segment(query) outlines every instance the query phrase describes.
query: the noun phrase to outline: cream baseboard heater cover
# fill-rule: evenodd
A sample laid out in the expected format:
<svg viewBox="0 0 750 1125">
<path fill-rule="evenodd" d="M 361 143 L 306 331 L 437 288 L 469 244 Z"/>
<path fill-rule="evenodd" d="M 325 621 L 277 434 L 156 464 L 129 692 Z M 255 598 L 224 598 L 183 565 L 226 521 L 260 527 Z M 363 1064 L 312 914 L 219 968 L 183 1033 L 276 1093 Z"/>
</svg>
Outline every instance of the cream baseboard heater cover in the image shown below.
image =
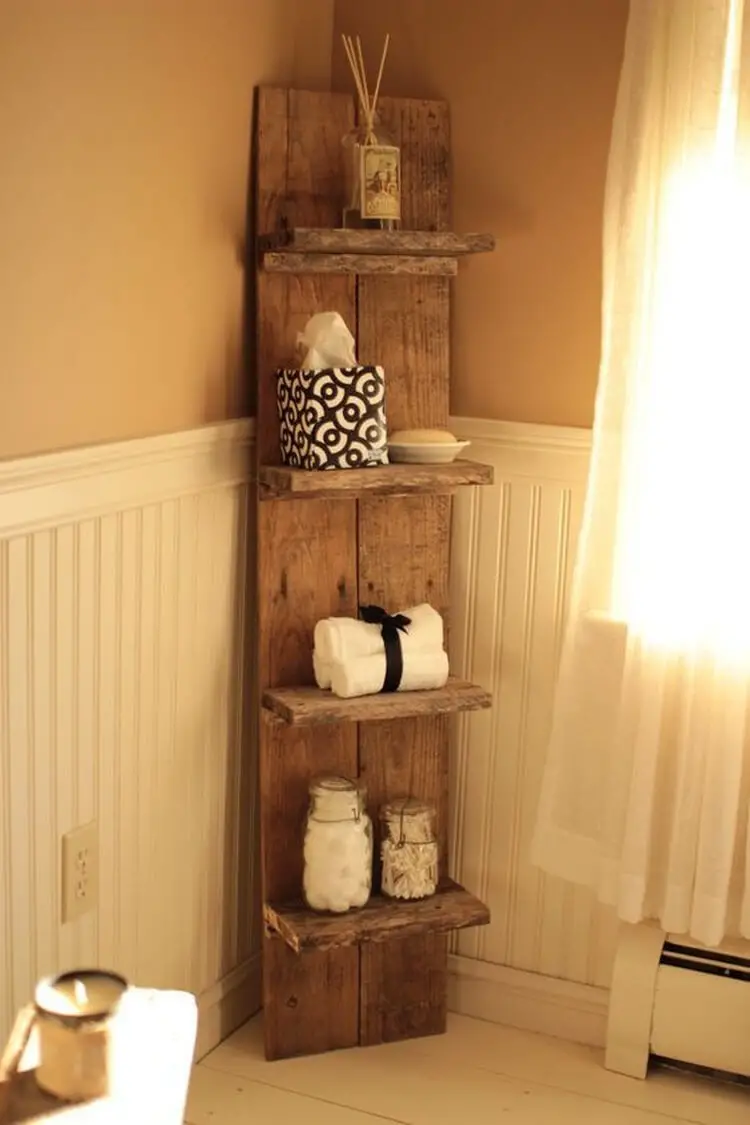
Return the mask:
<svg viewBox="0 0 750 1125">
<path fill-rule="evenodd" d="M 608 1069 L 635 1077 L 645 1078 L 650 1057 L 750 1077 L 750 942 L 729 942 L 716 949 L 707 949 L 681 936 L 670 936 L 652 924 L 622 927 L 615 961 L 608 1020 L 605 1064 Z"/>
</svg>

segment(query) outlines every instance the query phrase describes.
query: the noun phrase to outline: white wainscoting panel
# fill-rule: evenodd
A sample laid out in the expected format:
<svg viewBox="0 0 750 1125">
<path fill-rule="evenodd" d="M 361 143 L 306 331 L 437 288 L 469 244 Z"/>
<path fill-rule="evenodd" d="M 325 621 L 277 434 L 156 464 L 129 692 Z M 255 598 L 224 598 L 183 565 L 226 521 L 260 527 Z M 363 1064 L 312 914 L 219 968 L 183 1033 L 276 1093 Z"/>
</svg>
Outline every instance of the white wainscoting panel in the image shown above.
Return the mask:
<svg viewBox="0 0 750 1125">
<path fill-rule="evenodd" d="M 89 961 L 118 968 L 140 984 L 189 989 L 201 996 L 200 1054 L 257 1005 L 260 934 L 255 759 L 242 655 L 250 612 L 246 576 L 252 552 L 248 520 L 251 422 L 238 422 L 187 433 L 25 459 L 0 465 L 0 1041 L 38 976 Z M 473 441 L 472 456 L 495 466 L 494 486 L 460 491 L 453 510 L 453 667 L 494 691 L 494 709 L 456 722 L 451 839 L 454 873 L 491 904 L 491 926 L 459 936 L 453 943 L 453 1004 L 487 1018 L 510 1018 L 524 1026 L 561 1027 L 576 1023 L 586 1041 L 598 1037 L 614 951 L 615 922 L 587 893 L 542 876 L 528 861 L 588 459 L 589 433 L 545 427 L 454 419 L 453 429 Z M 61 835 L 94 818 L 99 828 L 100 888 L 98 909 L 72 925 L 60 922 Z M 545 986 L 545 976 L 592 988 Z"/>
<path fill-rule="evenodd" d="M 251 423 L 237 422 L 186 433 L 0 464 L 0 1043 L 17 1008 L 30 998 L 33 982 L 46 973 L 91 962 L 116 968 L 141 985 L 187 989 L 220 1006 L 233 988 L 244 993 L 236 1015 L 251 1002 L 259 954 L 255 796 L 256 763 L 243 690 L 243 643 L 250 609 L 246 591 Z M 99 908 L 70 925 L 61 923 L 61 839 L 64 833 L 94 819 L 99 826 Z"/>
<path fill-rule="evenodd" d="M 544 876 L 528 862 L 546 748 L 555 680 L 577 536 L 583 508 L 590 441 L 589 431 L 455 418 L 451 428 L 462 437 L 472 439 L 471 457 L 494 466 L 494 486 L 460 491 L 454 506 L 452 578 L 452 659 L 455 670 L 493 691 L 493 710 L 461 717 L 457 723 L 453 769 L 452 860 L 456 876 L 491 905 L 491 925 L 459 935 L 452 950 L 461 957 L 603 988 L 609 986 L 616 932 L 613 914 L 597 906 L 590 893 Z"/>
</svg>

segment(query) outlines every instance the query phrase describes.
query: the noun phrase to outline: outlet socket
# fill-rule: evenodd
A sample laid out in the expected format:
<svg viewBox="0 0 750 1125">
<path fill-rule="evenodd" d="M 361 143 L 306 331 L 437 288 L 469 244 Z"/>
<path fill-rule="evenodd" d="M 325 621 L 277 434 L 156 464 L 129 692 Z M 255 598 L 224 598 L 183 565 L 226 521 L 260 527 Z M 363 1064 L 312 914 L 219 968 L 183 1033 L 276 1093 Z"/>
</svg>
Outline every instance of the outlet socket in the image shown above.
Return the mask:
<svg viewBox="0 0 750 1125">
<path fill-rule="evenodd" d="M 65 834 L 62 839 L 62 923 L 69 923 L 95 909 L 98 904 L 98 831 L 96 822 L 92 821 Z"/>
</svg>

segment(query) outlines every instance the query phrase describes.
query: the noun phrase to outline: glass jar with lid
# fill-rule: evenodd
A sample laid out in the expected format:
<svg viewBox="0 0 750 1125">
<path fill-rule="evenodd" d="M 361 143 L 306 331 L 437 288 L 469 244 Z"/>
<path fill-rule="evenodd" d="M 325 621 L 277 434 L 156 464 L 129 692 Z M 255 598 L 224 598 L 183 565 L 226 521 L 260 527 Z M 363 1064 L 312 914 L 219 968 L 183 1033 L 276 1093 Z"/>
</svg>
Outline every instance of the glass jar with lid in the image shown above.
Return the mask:
<svg viewBox="0 0 750 1125">
<path fill-rule="evenodd" d="M 321 912 L 344 913 L 351 909 L 363 907 L 370 897 L 372 880 L 373 843 L 372 824 L 365 808 L 365 790 L 358 782 L 344 777 L 327 775 L 315 778 L 310 786 L 310 802 L 305 833 L 303 887 L 305 900 L 311 909 Z"/>
<path fill-rule="evenodd" d="M 435 893 L 438 885 L 438 867 L 437 812 L 434 805 L 411 797 L 401 797 L 383 806 L 380 812 L 382 873 L 380 890 L 388 897 L 409 900 L 423 899 Z"/>
</svg>

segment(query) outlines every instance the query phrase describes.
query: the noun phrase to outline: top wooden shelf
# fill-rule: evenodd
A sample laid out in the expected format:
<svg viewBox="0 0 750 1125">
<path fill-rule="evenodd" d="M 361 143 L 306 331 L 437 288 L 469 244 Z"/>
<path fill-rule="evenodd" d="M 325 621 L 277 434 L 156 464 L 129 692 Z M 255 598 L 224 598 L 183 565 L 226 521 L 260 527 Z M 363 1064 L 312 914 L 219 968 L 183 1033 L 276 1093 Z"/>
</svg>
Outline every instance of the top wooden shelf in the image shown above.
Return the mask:
<svg viewBox="0 0 750 1125">
<path fill-rule="evenodd" d="M 447 231 L 389 231 L 369 229 L 292 228 L 262 236 L 259 240 L 259 250 L 262 267 L 268 272 L 303 273 L 412 274 L 438 276 L 456 275 L 458 258 L 471 254 L 493 251 L 496 245 L 493 235 L 473 233 L 462 235 Z"/>
</svg>

